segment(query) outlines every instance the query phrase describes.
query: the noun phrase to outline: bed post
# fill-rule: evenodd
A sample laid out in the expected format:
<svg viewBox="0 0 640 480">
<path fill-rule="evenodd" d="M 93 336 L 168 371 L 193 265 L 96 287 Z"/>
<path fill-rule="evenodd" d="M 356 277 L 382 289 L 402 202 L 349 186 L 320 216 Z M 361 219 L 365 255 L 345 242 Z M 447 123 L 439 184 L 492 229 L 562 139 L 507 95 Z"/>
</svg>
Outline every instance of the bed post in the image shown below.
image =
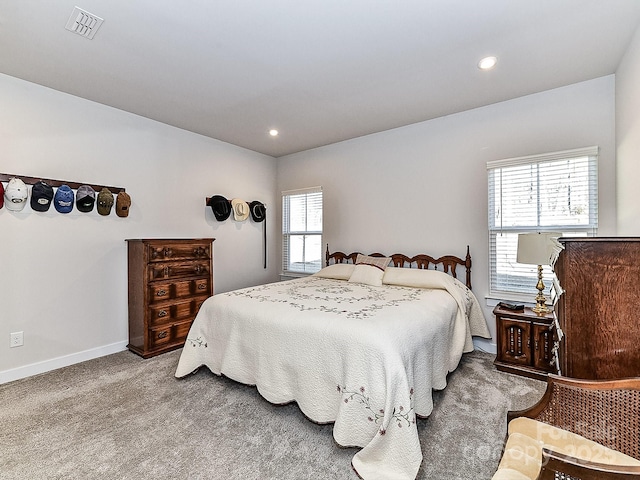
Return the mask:
<svg viewBox="0 0 640 480">
<path fill-rule="evenodd" d="M 471 259 L 469 245 L 467 245 L 467 250 L 465 259 L 466 275 L 466 284 L 469 289 L 471 289 L 472 288 L 471 283 L 471 263 L 472 265 Z"/>
<path fill-rule="evenodd" d="M 326 244 L 325 261 L 325 266 L 329 266 L 329 262 L 330 256 L 329 252 L 328 243 Z"/>
</svg>

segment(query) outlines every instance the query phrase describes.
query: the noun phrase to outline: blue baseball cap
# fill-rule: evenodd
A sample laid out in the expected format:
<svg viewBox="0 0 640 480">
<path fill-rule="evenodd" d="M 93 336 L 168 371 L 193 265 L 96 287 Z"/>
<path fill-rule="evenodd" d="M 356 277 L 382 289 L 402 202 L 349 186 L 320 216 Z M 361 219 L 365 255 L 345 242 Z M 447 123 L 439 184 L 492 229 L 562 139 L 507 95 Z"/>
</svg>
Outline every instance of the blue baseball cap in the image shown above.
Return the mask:
<svg viewBox="0 0 640 480">
<path fill-rule="evenodd" d="M 58 188 L 54 197 L 54 206 L 56 210 L 60 213 L 68 213 L 73 210 L 74 202 L 74 194 L 70 187 L 66 185 L 63 185 Z"/>
</svg>

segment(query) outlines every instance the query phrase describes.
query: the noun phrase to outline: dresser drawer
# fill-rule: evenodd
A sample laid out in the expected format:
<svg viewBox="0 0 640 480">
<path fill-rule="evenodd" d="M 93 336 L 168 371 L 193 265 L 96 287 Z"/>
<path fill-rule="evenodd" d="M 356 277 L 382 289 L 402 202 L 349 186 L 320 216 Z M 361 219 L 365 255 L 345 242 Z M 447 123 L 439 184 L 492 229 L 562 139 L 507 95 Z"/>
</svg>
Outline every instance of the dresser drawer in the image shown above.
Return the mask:
<svg viewBox="0 0 640 480">
<path fill-rule="evenodd" d="M 147 245 L 148 253 L 147 251 L 148 258 L 150 262 L 161 262 L 170 260 L 179 261 L 181 260 L 206 259 L 210 258 L 210 245 L 184 244 L 166 243 L 168 244 L 151 244 Z"/>
<path fill-rule="evenodd" d="M 173 332 L 175 341 L 182 343 L 185 342 L 191 326 L 193 322 L 189 321 L 189 322 L 180 323 L 173 326 Z"/>
<path fill-rule="evenodd" d="M 148 269 L 149 281 L 162 280 L 166 279 L 167 280 L 194 276 L 211 277 L 210 263 L 205 260 L 203 261 L 194 261 L 186 263 L 174 262 L 176 263 L 165 263 L 151 264 Z"/>
<path fill-rule="evenodd" d="M 172 328 L 171 324 L 166 326 L 157 328 L 153 328 L 149 330 L 149 349 L 152 350 L 155 348 L 160 347 L 166 345 L 170 343 L 172 339 L 171 330 L 172 332 Z"/>
<path fill-rule="evenodd" d="M 168 283 L 154 283 L 149 285 L 149 303 L 152 304 L 169 300 L 204 294 L 210 295 L 211 290 L 209 277 Z"/>
<path fill-rule="evenodd" d="M 182 320 L 191 320 L 194 318 L 202 304 L 208 297 L 204 296 L 180 302 L 170 303 L 149 308 L 149 324 L 154 327 L 161 325 L 173 323 Z"/>
<path fill-rule="evenodd" d="M 181 323 L 172 324 L 161 327 L 153 328 L 149 329 L 149 343 L 150 349 L 158 348 L 172 344 L 180 344 L 184 343 L 192 324 L 192 321 L 179 322 Z"/>
</svg>

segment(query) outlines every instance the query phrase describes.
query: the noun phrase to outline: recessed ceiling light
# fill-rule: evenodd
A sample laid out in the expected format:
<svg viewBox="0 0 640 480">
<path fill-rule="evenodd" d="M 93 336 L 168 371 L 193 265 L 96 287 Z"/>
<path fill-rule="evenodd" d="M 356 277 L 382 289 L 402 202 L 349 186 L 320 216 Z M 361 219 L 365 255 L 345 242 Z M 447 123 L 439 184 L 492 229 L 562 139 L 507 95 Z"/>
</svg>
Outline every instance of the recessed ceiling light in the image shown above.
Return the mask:
<svg viewBox="0 0 640 480">
<path fill-rule="evenodd" d="M 482 70 L 488 70 L 492 68 L 496 65 L 498 59 L 494 56 L 489 56 L 480 60 L 478 64 L 478 68 Z"/>
<path fill-rule="evenodd" d="M 270 130 L 269 131 L 269 136 L 270 134 L 273 138 L 274 137 L 278 136 L 279 133 L 277 129 L 272 129 Z"/>
</svg>

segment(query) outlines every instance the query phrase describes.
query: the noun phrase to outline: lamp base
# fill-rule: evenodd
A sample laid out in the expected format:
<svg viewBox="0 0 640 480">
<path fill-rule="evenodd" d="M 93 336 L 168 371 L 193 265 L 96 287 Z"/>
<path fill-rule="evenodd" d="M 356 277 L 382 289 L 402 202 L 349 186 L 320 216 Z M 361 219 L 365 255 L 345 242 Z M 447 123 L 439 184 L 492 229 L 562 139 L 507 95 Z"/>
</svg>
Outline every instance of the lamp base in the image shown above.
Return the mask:
<svg viewBox="0 0 640 480">
<path fill-rule="evenodd" d="M 543 300 L 542 304 L 537 303 L 532 309 L 533 312 L 539 315 L 545 315 L 551 312 L 552 310 L 548 308 L 546 304 L 545 303 L 546 298 L 545 300 Z"/>
<path fill-rule="evenodd" d="M 538 293 L 535 299 L 536 300 L 536 304 L 532 309 L 533 312 L 539 315 L 544 315 L 550 313 L 551 309 L 548 308 L 546 304 L 546 298 L 543 293 L 542 293 L 545 287 L 542 278 L 542 265 L 538 265 L 538 281 L 536 286 Z"/>
</svg>

